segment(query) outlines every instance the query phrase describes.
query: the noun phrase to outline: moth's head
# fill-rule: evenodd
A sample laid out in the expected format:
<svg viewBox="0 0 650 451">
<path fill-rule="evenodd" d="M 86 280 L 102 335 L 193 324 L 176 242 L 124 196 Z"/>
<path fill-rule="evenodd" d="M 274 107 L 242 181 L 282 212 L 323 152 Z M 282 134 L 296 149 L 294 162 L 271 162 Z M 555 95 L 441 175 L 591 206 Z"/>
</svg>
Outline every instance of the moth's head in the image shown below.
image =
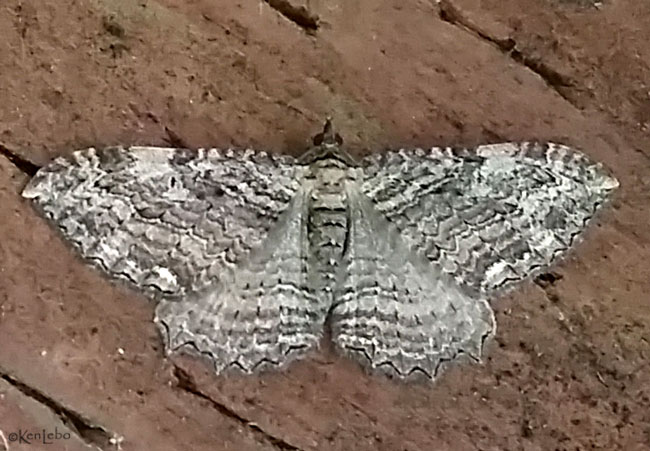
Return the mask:
<svg viewBox="0 0 650 451">
<path fill-rule="evenodd" d="M 343 144 L 343 140 L 339 134 L 335 132 L 332 122 L 331 117 L 327 117 L 324 126 L 323 131 L 313 137 L 313 142 L 314 146 L 320 146 L 324 148 L 334 147 L 338 147 Z"/>
<path fill-rule="evenodd" d="M 334 129 L 331 118 L 327 117 L 323 130 L 312 138 L 313 146 L 300 157 L 300 161 L 304 164 L 310 164 L 315 161 L 330 158 L 339 160 L 348 165 L 356 167 L 357 163 L 342 147 L 343 139 Z"/>
</svg>

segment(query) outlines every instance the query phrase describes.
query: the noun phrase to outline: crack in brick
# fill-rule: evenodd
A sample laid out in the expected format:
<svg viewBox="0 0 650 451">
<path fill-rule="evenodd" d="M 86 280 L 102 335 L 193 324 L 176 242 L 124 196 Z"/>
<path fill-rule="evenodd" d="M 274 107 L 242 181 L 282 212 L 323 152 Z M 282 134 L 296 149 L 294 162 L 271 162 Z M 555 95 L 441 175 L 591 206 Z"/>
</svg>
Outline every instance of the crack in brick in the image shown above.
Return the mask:
<svg viewBox="0 0 650 451">
<path fill-rule="evenodd" d="M 36 388 L 30 386 L 5 372 L 0 371 L 0 379 L 6 382 L 26 396 L 30 398 L 43 406 L 53 413 L 68 429 L 74 433 L 86 444 L 102 450 L 115 445 L 117 436 L 103 427 L 93 423 L 85 416 L 65 406 Z"/>
<path fill-rule="evenodd" d="M 575 82 L 567 76 L 560 73 L 541 60 L 525 53 L 517 48 L 517 43 L 513 38 L 500 39 L 489 34 L 464 16 L 462 12 L 448 0 L 437 0 L 440 19 L 452 25 L 456 26 L 485 41 L 494 46 L 506 55 L 519 64 L 538 75 L 546 84 L 565 100 L 576 108 L 580 108 L 561 90 L 564 88 L 575 87 Z"/>
<path fill-rule="evenodd" d="M 304 30 L 309 34 L 314 34 L 319 28 L 319 18 L 303 6 L 295 6 L 287 0 L 264 0 L 270 7 L 295 24 Z"/>
<path fill-rule="evenodd" d="M 4 146 L 5 145 L 0 144 L 0 154 L 9 160 L 17 169 L 31 177 L 33 177 L 40 168 L 40 166 L 32 162 L 13 151 Z"/>
<path fill-rule="evenodd" d="M 252 432 L 260 441 L 268 443 L 278 450 L 287 451 L 300 451 L 300 448 L 290 444 L 282 439 L 272 435 L 253 422 L 245 418 L 229 407 L 219 402 L 203 392 L 198 388 L 191 375 L 180 367 L 174 365 L 173 373 L 177 380 L 176 387 L 196 397 L 208 402 L 216 411 L 240 424 Z"/>
<path fill-rule="evenodd" d="M 173 130 L 168 127 L 169 126 L 164 126 L 164 130 L 167 136 L 165 140 L 169 145 L 173 147 L 180 148 L 189 149 L 190 147 L 184 139 Z"/>
</svg>

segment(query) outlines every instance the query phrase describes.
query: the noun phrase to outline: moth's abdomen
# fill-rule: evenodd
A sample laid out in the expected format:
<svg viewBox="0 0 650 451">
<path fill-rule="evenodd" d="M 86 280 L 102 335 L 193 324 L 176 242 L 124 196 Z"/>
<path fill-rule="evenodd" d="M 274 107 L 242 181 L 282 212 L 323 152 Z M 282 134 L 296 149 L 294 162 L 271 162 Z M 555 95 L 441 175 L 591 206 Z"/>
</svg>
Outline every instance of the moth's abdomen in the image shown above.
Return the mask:
<svg viewBox="0 0 650 451">
<path fill-rule="evenodd" d="M 345 249 L 345 245 L 349 224 L 349 201 L 345 186 L 350 181 L 350 169 L 338 160 L 330 159 L 314 162 L 309 176 L 314 181 L 310 194 L 307 230 L 310 253 L 310 268 L 312 288 L 318 293 L 331 299 L 331 295 L 335 284 L 337 271 Z"/>
</svg>

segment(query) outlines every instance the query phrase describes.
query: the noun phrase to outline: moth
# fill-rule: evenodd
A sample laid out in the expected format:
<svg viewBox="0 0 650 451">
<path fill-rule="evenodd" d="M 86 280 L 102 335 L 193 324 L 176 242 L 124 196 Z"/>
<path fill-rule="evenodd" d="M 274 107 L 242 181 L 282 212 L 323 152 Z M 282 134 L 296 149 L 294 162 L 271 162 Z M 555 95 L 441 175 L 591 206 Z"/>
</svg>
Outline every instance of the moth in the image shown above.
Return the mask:
<svg viewBox="0 0 650 451">
<path fill-rule="evenodd" d="M 417 373 L 435 379 L 445 365 L 463 356 L 481 362 L 485 341 L 496 332 L 495 316 L 489 302 L 497 293 L 545 269 L 574 244 L 596 212 L 618 186 L 617 180 L 579 151 L 560 144 L 536 142 L 490 144 L 471 148 L 404 148 L 353 159 L 328 119 L 308 150 L 299 158 L 254 150 L 135 147 L 89 148 L 61 157 L 39 170 L 23 192 L 81 255 L 111 277 L 128 282 L 156 302 L 155 316 L 168 352 L 184 350 L 208 357 L 218 374 L 233 367 L 247 373 L 269 366 L 282 366 L 319 346 L 325 335 L 339 351 L 372 368 L 404 378 Z"/>
</svg>

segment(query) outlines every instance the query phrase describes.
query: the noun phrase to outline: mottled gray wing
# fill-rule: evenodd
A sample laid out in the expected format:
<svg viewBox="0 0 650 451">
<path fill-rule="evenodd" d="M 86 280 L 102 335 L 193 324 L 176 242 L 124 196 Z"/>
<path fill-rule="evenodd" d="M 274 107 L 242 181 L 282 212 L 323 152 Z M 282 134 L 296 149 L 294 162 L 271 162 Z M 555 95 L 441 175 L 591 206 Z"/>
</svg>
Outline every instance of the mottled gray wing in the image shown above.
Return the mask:
<svg viewBox="0 0 650 451">
<path fill-rule="evenodd" d="M 450 276 L 444 274 L 420 255 L 413 253 L 402 240 L 398 231 L 372 207 L 371 202 L 361 194 L 352 192 L 348 196 L 350 217 L 347 250 L 341 263 L 339 282 L 331 315 L 332 338 L 336 346 L 345 353 L 358 358 L 368 366 L 404 377 L 420 372 L 431 378 L 436 377 L 442 364 L 464 355 L 479 362 L 484 342 L 495 330 L 495 321 L 492 310 L 485 299 L 465 293 Z"/>
<path fill-rule="evenodd" d="M 369 157 L 363 162 L 365 174 L 361 190 L 371 201 L 375 209 L 385 216 L 399 231 L 406 244 L 451 275 L 461 284 L 479 293 L 491 294 L 544 268 L 571 246 L 612 190 L 618 186 L 618 182 L 607 174 L 599 164 L 592 163 L 581 153 L 562 145 L 538 143 L 505 143 L 480 146 L 474 149 L 407 149 Z"/>
<path fill-rule="evenodd" d="M 307 195 L 300 190 L 290 205 L 270 231 L 262 247 L 255 249 L 235 270 L 226 272 L 219 282 L 197 293 L 190 294 L 184 302 L 161 300 L 156 311 L 156 322 L 162 326 L 167 340 L 167 348 L 171 351 L 183 347 L 209 356 L 218 372 L 233 366 L 250 373 L 261 365 L 281 365 L 318 345 L 329 306 L 327 298 L 319 298 L 308 285 L 308 243 L 306 239 Z"/>
<path fill-rule="evenodd" d="M 234 365 L 248 372 L 265 363 L 278 365 L 318 344 L 327 310 L 305 285 L 307 253 L 305 235 L 305 195 L 299 190 L 303 167 L 289 157 L 277 157 L 254 151 L 187 150 L 166 148 L 134 147 L 76 151 L 70 158 L 60 158 L 38 172 L 22 193 L 33 201 L 84 257 L 95 262 L 111 276 L 126 280 L 159 301 L 155 320 L 165 337 L 168 352 L 182 347 L 195 350 L 211 357 L 218 372 Z"/>
<path fill-rule="evenodd" d="M 235 267 L 252 249 L 261 246 L 269 230 L 297 192 L 300 167 L 289 157 L 277 157 L 252 151 L 191 150 L 166 148 L 138 147 L 124 148 L 117 147 L 99 150 L 91 149 L 74 152 L 69 158 L 59 158 L 39 171 L 23 191 L 23 196 L 31 199 L 85 258 L 94 262 L 110 275 L 130 282 L 153 297 L 179 298 L 188 293 L 199 291 L 219 279 L 226 269 Z"/>
</svg>

